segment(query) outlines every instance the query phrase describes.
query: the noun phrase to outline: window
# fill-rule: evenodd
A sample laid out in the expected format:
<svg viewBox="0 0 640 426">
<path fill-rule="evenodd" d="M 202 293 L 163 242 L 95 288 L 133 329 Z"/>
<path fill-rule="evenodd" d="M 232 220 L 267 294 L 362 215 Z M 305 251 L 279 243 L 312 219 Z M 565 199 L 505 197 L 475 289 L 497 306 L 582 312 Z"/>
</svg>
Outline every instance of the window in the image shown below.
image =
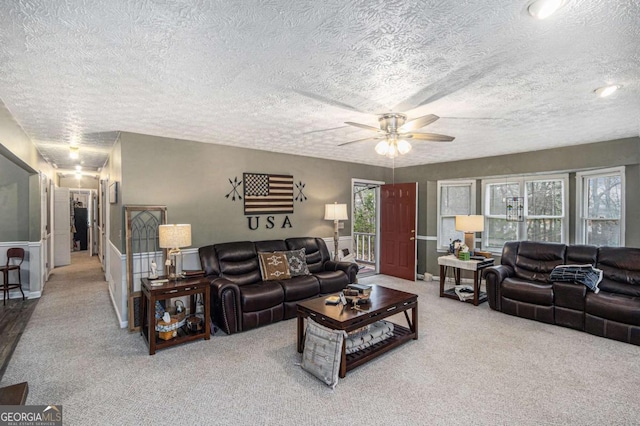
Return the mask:
<svg viewBox="0 0 640 426">
<path fill-rule="evenodd" d="M 567 174 L 548 176 L 533 176 L 521 178 L 505 178 L 498 180 L 487 180 L 483 181 L 485 228 L 483 235 L 483 247 L 490 250 L 501 250 L 506 241 L 521 240 L 552 242 L 564 242 L 568 240 L 568 214 Z M 524 211 L 524 222 L 519 222 L 506 221 L 506 201 L 507 197 L 523 197 Z"/>
<path fill-rule="evenodd" d="M 438 245 L 440 249 L 448 249 L 450 242 L 456 239 L 464 240 L 464 233 L 455 230 L 455 215 L 462 215 L 475 214 L 475 181 L 471 180 L 467 181 L 438 181 Z"/>
<path fill-rule="evenodd" d="M 620 168 L 610 169 L 589 172 L 577 173 L 576 177 L 577 185 L 577 212 L 578 216 L 575 242 L 599 246 L 624 246 L 624 167 Z"/>
</svg>

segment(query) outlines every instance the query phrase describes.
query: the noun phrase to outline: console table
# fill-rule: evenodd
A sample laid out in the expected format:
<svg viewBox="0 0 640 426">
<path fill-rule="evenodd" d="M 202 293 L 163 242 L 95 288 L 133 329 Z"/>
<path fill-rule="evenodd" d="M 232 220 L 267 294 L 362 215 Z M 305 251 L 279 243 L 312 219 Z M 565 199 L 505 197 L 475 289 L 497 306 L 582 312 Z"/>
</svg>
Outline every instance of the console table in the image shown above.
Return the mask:
<svg viewBox="0 0 640 426">
<path fill-rule="evenodd" d="M 456 285 L 460 285 L 460 278 L 461 270 L 473 271 L 474 275 L 473 282 L 473 291 L 474 297 L 465 301 L 471 303 L 477 306 L 487 300 L 487 296 L 485 292 L 480 291 L 482 276 L 482 270 L 488 267 L 493 266 L 494 262 L 494 258 L 488 258 L 484 260 L 461 260 L 452 255 L 438 257 L 438 262 L 440 269 L 440 297 L 448 297 L 456 300 L 460 300 L 456 293 L 454 288 L 445 289 L 445 279 L 448 268 L 453 268 L 454 272 L 455 280 Z"/>
<path fill-rule="evenodd" d="M 206 340 L 210 340 L 210 284 L 208 279 L 200 277 L 177 280 L 170 280 L 159 285 L 151 285 L 152 281 L 147 278 L 142 278 L 142 294 L 140 312 L 141 333 L 149 346 L 149 354 L 153 355 L 157 350 L 183 343 L 203 338 Z M 155 327 L 156 322 L 155 313 L 155 307 L 156 301 L 185 296 L 190 296 L 190 314 L 195 314 L 195 297 L 198 293 L 203 295 L 204 311 L 204 318 L 203 331 L 199 333 L 191 333 L 179 328 L 179 335 L 167 341 L 159 340 Z"/>
</svg>

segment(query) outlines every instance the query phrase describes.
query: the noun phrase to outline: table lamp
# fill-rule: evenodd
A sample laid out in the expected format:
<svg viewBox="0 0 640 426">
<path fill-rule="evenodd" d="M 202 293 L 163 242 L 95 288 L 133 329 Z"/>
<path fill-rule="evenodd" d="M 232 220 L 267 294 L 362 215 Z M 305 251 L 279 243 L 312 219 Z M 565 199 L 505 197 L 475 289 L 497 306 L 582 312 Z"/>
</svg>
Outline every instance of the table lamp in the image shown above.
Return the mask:
<svg viewBox="0 0 640 426">
<path fill-rule="evenodd" d="M 169 224 L 159 226 L 159 247 L 169 249 L 165 265 L 169 266 L 168 279 L 178 279 L 183 278 L 182 271 L 182 253 L 180 248 L 191 246 L 191 224 Z"/>
<path fill-rule="evenodd" d="M 465 239 L 464 244 L 468 247 L 470 252 L 475 252 L 475 244 L 474 240 L 475 236 L 475 232 L 484 232 L 484 215 L 457 215 L 455 218 L 455 227 L 456 231 L 463 231 L 465 234 Z"/>
<path fill-rule="evenodd" d="M 325 204 L 325 213 L 324 220 L 334 220 L 334 260 L 337 261 L 339 260 L 338 252 L 339 236 L 339 220 L 348 220 L 347 209 L 347 204 L 338 204 L 337 202 L 333 204 Z"/>
</svg>

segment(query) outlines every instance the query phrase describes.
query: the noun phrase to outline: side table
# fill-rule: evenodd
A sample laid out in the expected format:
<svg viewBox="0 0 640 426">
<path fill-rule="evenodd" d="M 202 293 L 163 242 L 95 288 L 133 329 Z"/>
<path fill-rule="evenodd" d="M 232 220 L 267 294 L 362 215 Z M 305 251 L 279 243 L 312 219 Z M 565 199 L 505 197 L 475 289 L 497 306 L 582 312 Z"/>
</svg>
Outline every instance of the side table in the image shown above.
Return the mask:
<svg viewBox="0 0 640 426">
<path fill-rule="evenodd" d="M 472 303 L 476 306 L 486 301 L 487 297 L 486 293 L 480 291 L 482 276 L 482 270 L 488 267 L 493 266 L 494 262 L 494 258 L 488 258 L 485 260 L 461 260 L 452 255 L 438 257 L 438 262 L 440 269 L 440 297 L 448 297 L 456 300 L 460 300 L 456 294 L 454 288 L 445 289 L 445 279 L 448 268 L 454 268 L 455 284 L 460 286 L 460 280 L 461 270 L 468 270 L 474 272 L 473 285 L 474 295 L 473 299 L 466 300 L 466 302 Z"/>
<path fill-rule="evenodd" d="M 142 291 L 143 295 L 141 299 L 140 314 L 141 333 L 148 345 L 150 355 L 155 354 L 156 350 L 203 338 L 206 340 L 210 340 L 210 284 L 208 279 L 202 277 L 177 280 L 170 280 L 159 285 L 151 285 L 152 281 L 147 278 L 142 278 Z M 162 340 L 158 341 L 158 335 L 155 329 L 156 320 L 155 315 L 155 307 L 156 301 L 185 296 L 190 296 L 190 314 L 195 314 L 195 297 L 198 293 L 203 295 L 204 311 L 204 324 L 203 331 L 199 333 L 188 332 L 185 326 L 179 330 L 178 336 L 166 341 Z"/>
</svg>

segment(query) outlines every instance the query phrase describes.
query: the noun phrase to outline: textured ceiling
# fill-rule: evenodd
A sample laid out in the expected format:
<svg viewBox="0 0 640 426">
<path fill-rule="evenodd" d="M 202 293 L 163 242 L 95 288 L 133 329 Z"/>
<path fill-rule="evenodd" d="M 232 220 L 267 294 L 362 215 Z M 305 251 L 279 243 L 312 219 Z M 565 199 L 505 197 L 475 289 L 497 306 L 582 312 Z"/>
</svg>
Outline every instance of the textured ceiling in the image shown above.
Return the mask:
<svg viewBox="0 0 640 426">
<path fill-rule="evenodd" d="M 102 166 L 119 130 L 391 167 L 391 160 L 374 154 L 374 141 L 338 147 L 340 143 L 372 135 L 368 131 L 343 125 L 346 120 L 377 126 L 376 114 L 391 111 L 404 112 L 411 118 L 433 113 L 443 118 L 421 130 L 455 136 L 452 143 L 413 142 L 414 150 L 396 159 L 395 167 L 481 157 L 637 136 L 640 128 L 640 1 L 571 0 L 555 15 L 541 22 L 527 15 L 527 1 L 499 0 L 324 0 L 217 0 L 135 0 L 6 0 L 0 3 L 0 98 L 47 159 L 64 170 L 77 164 L 68 159 L 68 143 L 78 141 L 86 170 Z M 608 83 L 624 86 L 611 98 L 597 99 L 592 90 Z"/>
</svg>

